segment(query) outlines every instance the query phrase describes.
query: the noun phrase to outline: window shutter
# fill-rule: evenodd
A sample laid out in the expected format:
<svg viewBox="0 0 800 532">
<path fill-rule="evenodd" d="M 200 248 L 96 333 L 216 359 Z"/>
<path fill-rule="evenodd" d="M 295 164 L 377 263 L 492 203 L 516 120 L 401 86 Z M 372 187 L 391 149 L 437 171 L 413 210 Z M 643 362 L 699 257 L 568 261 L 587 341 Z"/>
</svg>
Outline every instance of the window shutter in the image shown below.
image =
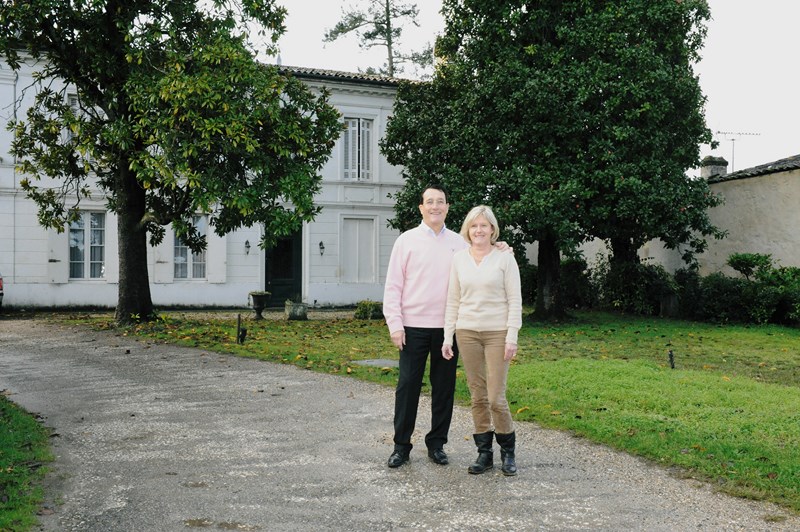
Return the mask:
<svg viewBox="0 0 800 532">
<path fill-rule="evenodd" d="M 371 147 L 372 120 L 360 120 L 361 125 L 360 152 L 361 157 L 360 166 L 360 172 L 359 179 L 370 180 L 372 177 L 371 166 L 372 168 Z"/>
<path fill-rule="evenodd" d="M 207 240 L 206 259 L 206 276 L 209 283 L 226 283 L 227 252 L 227 240 L 225 236 L 218 236 L 210 226 L 206 235 Z"/>
<path fill-rule="evenodd" d="M 375 219 L 345 218 L 343 221 L 341 243 L 341 261 L 342 281 L 348 283 L 375 283 Z"/>
<path fill-rule="evenodd" d="M 119 256 L 117 227 L 117 217 L 111 213 L 107 213 L 106 218 L 106 251 L 105 274 L 106 281 L 110 283 L 119 283 Z"/>
<path fill-rule="evenodd" d="M 59 284 L 67 283 L 69 278 L 69 258 L 68 253 L 69 249 L 68 228 L 60 233 L 53 229 L 48 229 L 48 277 L 50 283 Z"/>
<path fill-rule="evenodd" d="M 343 156 L 344 155 L 343 177 L 347 179 L 356 179 L 358 170 L 358 119 L 345 119 L 346 128 L 344 134 Z"/>
<path fill-rule="evenodd" d="M 165 235 L 160 244 L 154 248 L 153 253 L 154 260 L 153 279 L 153 283 L 172 283 L 174 274 L 173 258 L 174 246 L 174 233 L 171 229 L 166 231 Z"/>
</svg>

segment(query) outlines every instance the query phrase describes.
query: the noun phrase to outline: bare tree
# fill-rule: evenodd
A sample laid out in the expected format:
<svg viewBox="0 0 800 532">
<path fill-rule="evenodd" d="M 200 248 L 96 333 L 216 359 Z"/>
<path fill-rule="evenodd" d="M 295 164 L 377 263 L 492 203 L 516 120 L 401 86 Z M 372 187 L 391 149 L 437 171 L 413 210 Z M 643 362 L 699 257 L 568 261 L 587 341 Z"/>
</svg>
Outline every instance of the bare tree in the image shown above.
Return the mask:
<svg viewBox="0 0 800 532">
<path fill-rule="evenodd" d="M 325 32 L 324 42 L 332 42 L 345 35 L 354 33 L 358 36 L 361 49 L 369 49 L 376 46 L 386 47 L 387 63 L 381 69 L 368 68 L 366 72 L 377 73 L 393 77 L 397 73 L 402 72 L 401 64 L 410 62 L 423 67 L 433 65 L 433 49 L 429 44 L 423 51 L 404 54 L 399 51 L 398 45 L 403 29 L 402 22 L 407 21 L 419 28 L 417 18 L 419 10 L 416 4 L 407 4 L 392 0 L 368 0 L 365 7 L 344 9 L 342 19 L 331 29 Z"/>
</svg>

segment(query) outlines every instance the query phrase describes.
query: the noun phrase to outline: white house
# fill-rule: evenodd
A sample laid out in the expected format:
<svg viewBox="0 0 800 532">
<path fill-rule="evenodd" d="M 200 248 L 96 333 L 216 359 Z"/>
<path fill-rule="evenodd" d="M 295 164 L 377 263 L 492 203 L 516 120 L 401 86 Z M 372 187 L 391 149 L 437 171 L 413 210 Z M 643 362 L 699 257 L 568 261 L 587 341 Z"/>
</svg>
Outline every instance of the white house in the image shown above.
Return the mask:
<svg viewBox="0 0 800 532">
<path fill-rule="evenodd" d="M 148 264 L 153 302 L 157 306 L 246 306 L 249 290 L 270 290 L 273 304 L 281 304 L 286 298 L 298 298 L 312 305 L 324 306 L 353 304 L 364 299 L 380 300 L 390 252 L 398 232 L 388 228 L 387 220 L 393 216 L 393 201 L 388 197 L 402 186 L 401 170 L 388 164 L 379 152 L 378 141 L 383 136 L 394 102 L 398 81 L 375 76 L 295 67 L 281 67 L 315 90 L 327 87 L 331 94 L 330 101 L 341 113 L 346 127 L 322 173 L 322 189 L 315 202 L 323 209 L 314 222 L 306 224 L 301 231 L 266 252 L 258 248 L 262 227 L 247 228 L 219 237 L 209 230 L 207 251 L 195 256 L 169 230 L 162 244 L 148 251 Z M 9 152 L 12 135 L 4 126 L 30 106 L 34 96 L 33 65 L 29 64 L 17 74 L 0 62 L 0 270 L 5 282 L 5 305 L 17 307 L 62 306 L 116 306 L 118 282 L 116 215 L 107 211 L 100 191 L 81 203 L 82 219 L 61 233 L 43 229 L 37 222 L 36 206 L 21 190 L 13 156 Z M 200 214 L 195 222 L 202 228 L 208 221 Z"/>
</svg>

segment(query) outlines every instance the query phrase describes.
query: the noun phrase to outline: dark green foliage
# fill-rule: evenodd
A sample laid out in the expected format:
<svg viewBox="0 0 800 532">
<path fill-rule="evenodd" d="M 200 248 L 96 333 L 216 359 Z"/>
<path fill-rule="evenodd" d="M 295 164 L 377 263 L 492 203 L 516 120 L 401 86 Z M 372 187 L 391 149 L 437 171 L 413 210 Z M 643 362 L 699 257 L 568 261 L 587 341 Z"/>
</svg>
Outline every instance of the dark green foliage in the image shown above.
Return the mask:
<svg viewBox="0 0 800 532">
<path fill-rule="evenodd" d="M 719 323 L 736 322 L 746 322 L 749 314 L 743 301 L 744 286 L 749 282 L 743 279 L 731 278 L 719 272 L 715 272 L 703 278 L 701 282 L 701 292 L 699 318 L 703 320 Z"/>
<path fill-rule="evenodd" d="M 383 319 L 383 315 L 382 302 L 367 300 L 358 301 L 354 314 L 354 318 L 367 320 L 376 319 Z"/>
<path fill-rule="evenodd" d="M 769 323 L 800 325 L 800 267 L 773 267 L 768 255 L 754 254 L 733 254 L 728 263 L 746 278 L 733 278 L 718 272 L 702 278 L 695 269 L 675 271 L 675 280 L 678 287 L 680 314 L 683 318 L 722 323 L 734 322 L 763 324 Z"/>
<path fill-rule="evenodd" d="M 761 267 L 756 272 L 756 279 L 759 285 L 767 289 L 777 291 L 777 300 L 770 321 L 776 323 L 795 325 L 800 324 L 800 267 L 773 267 Z"/>
<path fill-rule="evenodd" d="M 537 275 L 538 269 L 536 265 L 527 262 L 519 265 L 521 284 L 521 289 L 523 304 L 530 305 L 534 303 L 536 299 Z"/>
<path fill-rule="evenodd" d="M 382 148 L 390 163 L 405 166 L 406 185 L 396 196 L 394 227 L 405 228 L 418 222 L 418 192 L 431 181 L 445 185 L 453 202 L 449 217 L 458 223 L 470 207 L 483 203 L 491 205 L 501 223 L 503 235 L 513 234 L 525 243 L 539 243 L 536 314 L 558 316 L 563 310 L 559 255 L 596 236 L 611 242 L 617 255 L 622 247 L 635 250 L 650 239 L 659 238 L 671 249 L 682 245 L 689 255 L 704 248 L 704 236 L 720 234 L 710 223 L 705 210 L 719 202 L 704 180 L 690 179 L 685 172 L 699 164 L 699 144 L 712 141 L 702 113 L 704 98 L 693 70 L 704 37 L 709 11 L 705 1 L 631 0 L 625 2 L 445 0 L 442 9 L 446 27 L 437 44 L 438 67 L 431 83 L 402 85 Z"/>
<path fill-rule="evenodd" d="M 701 298 L 702 292 L 701 285 L 702 279 L 696 267 L 689 267 L 676 270 L 673 276 L 676 286 L 678 301 L 678 316 L 688 319 L 700 319 L 701 311 Z"/>
<path fill-rule="evenodd" d="M 576 258 L 566 258 L 561 261 L 561 287 L 564 306 L 569 309 L 584 309 L 592 307 L 594 298 L 593 295 L 594 291 L 591 285 L 590 273 L 588 269 L 586 260 L 580 256 Z"/>
<path fill-rule="evenodd" d="M 660 315 L 662 304 L 671 296 L 677 294 L 677 286 L 669 273 L 660 265 L 636 263 L 618 263 L 612 268 L 607 260 L 598 261 L 592 273 L 592 284 L 597 295 L 600 308 L 645 315 Z"/>
</svg>

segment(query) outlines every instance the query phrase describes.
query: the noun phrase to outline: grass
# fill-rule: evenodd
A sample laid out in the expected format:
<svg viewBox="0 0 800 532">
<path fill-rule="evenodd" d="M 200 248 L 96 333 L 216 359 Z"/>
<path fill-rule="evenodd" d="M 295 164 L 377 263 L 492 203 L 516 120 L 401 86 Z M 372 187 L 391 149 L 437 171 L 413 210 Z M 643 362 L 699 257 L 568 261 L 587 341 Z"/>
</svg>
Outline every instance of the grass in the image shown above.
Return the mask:
<svg viewBox="0 0 800 532">
<path fill-rule="evenodd" d="M 45 471 L 44 464 L 53 459 L 49 449 L 49 431 L 37 422 L 35 418 L 8 400 L 4 395 L 0 393 L 0 531 L 29 531 L 36 523 L 35 515 L 42 500 L 42 489 L 41 484 Z"/>
<path fill-rule="evenodd" d="M 800 389 L 800 330 L 771 326 L 726 326 L 598 313 L 579 313 L 575 321 L 556 324 L 526 324 L 520 333 L 520 353 L 510 371 L 508 393 L 515 419 L 564 430 L 683 471 L 685 475 L 711 482 L 724 492 L 741 497 L 770 501 L 800 513 Z M 124 329 L 123 334 L 300 366 L 308 369 L 353 376 L 391 386 L 396 382 L 396 369 L 359 366 L 357 360 L 396 357 L 383 322 L 342 319 L 290 322 L 282 320 L 246 321 L 248 335 L 245 345 L 235 344 L 236 320 L 206 315 L 174 313 L 157 322 Z M 91 317 L 76 317 L 72 322 L 112 328 L 110 314 Z M 469 399 L 464 377 L 460 370 L 457 400 L 466 405 Z M 669 350 L 673 352 L 674 370 L 669 363 Z"/>
</svg>

